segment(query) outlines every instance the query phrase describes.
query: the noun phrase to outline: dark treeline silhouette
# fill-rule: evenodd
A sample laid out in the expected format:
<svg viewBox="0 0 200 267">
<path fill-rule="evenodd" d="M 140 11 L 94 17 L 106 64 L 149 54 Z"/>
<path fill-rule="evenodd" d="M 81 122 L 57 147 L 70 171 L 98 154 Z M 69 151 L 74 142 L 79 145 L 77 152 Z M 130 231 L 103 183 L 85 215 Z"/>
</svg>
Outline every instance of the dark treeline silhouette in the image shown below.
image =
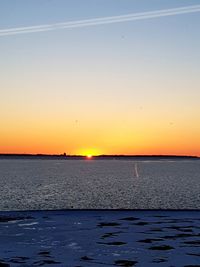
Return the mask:
<svg viewBox="0 0 200 267">
<path fill-rule="evenodd" d="M 200 157 L 196 156 L 191 156 L 183 155 L 185 156 L 175 155 L 99 155 L 97 156 L 93 156 L 92 159 L 99 160 L 107 159 L 108 160 L 118 159 L 119 160 L 127 159 L 131 160 L 167 160 L 174 159 L 178 160 L 189 159 L 200 159 Z M 54 159 L 69 160 L 73 159 L 74 160 L 86 159 L 87 157 L 86 156 L 78 155 L 66 155 L 66 153 L 60 154 L 10 154 L 2 154 L 4 153 L 0 154 L 0 159 Z"/>
</svg>

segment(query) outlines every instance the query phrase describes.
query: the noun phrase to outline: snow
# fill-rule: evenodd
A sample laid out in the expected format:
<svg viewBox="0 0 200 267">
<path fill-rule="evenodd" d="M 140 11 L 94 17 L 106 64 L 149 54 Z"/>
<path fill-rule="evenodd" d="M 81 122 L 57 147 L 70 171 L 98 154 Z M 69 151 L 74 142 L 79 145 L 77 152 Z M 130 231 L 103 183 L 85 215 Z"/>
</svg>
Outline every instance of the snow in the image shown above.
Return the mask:
<svg viewBox="0 0 200 267">
<path fill-rule="evenodd" d="M 57 211 L 22 211 L 0 212 L 0 234 L 1 238 L 0 247 L 0 266 L 56 266 L 71 267 L 80 266 L 84 267 L 91 266 L 149 266 L 185 266 L 198 265 L 200 261 L 200 211 L 132 210 L 61 210 Z"/>
</svg>

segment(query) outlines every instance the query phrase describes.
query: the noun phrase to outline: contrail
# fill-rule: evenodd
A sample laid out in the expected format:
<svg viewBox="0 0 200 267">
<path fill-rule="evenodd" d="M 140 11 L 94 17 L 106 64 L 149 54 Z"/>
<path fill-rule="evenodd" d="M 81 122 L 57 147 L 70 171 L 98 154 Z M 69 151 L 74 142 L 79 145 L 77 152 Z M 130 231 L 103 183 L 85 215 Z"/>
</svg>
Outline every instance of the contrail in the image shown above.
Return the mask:
<svg viewBox="0 0 200 267">
<path fill-rule="evenodd" d="M 191 13 L 198 12 L 200 12 L 200 5 L 193 5 L 191 6 L 187 6 L 183 7 L 160 10 L 159 10 L 147 12 L 133 13 L 124 15 L 116 16 L 105 17 L 90 19 L 71 21 L 59 23 L 50 24 L 46 24 L 35 26 L 31 26 L 15 28 L 1 29 L 0 30 L 0 36 L 4 36 L 11 35 L 31 33 L 49 31 L 61 29 L 68 29 L 84 27 L 92 26 L 109 24 L 126 22 L 130 21 L 143 20 L 161 17 L 171 16 Z"/>
</svg>

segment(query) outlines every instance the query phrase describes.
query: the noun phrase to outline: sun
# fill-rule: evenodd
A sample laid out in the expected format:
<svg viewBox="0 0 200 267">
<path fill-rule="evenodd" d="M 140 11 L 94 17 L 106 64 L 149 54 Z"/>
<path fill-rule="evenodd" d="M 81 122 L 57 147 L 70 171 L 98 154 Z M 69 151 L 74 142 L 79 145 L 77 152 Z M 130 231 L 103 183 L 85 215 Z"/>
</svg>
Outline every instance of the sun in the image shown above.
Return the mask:
<svg viewBox="0 0 200 267">
<path fill-rule="evenodd" d="M 87 155 L 86 156 L 87 159 L 92 159 L 93 155 L 89 154 Z"/>
<path fill-rule="evenodd" d="M 101 154 L 99 149 L 93 148 L 88 148 L 84 149 L 80 149 L 77 154 L 83 156 L 88 159 L 92 159 L 92 158 Z"/>
</svg>

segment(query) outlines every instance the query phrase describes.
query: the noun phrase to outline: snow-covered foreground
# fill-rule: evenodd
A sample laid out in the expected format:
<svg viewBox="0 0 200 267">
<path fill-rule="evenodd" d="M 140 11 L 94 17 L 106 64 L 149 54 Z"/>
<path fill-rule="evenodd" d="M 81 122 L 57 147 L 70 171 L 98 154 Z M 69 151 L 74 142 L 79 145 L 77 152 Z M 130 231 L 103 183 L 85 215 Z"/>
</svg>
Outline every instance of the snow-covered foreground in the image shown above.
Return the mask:
<svg viewBox="0 0 200 267">
<path fill-rule="evenodd" d="M 200 211 L 94 211 L 48 211 L 0 212 L 0 266 L 64 266 L 68 267 L 109 266 L 172 266 L 200 266 Z"/>
</svg>

